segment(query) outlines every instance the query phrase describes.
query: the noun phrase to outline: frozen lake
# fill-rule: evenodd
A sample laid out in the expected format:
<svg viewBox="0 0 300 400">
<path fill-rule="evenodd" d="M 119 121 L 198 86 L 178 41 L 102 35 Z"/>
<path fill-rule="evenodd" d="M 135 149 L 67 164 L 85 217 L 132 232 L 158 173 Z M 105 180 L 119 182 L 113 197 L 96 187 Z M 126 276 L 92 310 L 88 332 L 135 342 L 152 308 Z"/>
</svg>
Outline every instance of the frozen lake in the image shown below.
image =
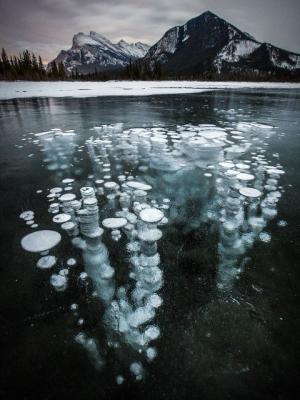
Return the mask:
<svg viewBox="0 0 300 400">
<path fill-rule="evenodd" d="M 225 89 L 240 89 L 244 88 L 261 90 L 266 89 L 300 89 L 300 83 L 288 82 L 234 82 L 230 81 L 226 82 L 200 81 L 115 81 L 95 82 L 73 81 L 34 82 L 30 81 L 0 81 L 0 99 L 26 98 L 37 97 L 71 97 L 80 98 L 104 96 L 145 96 L 154 95 L 177 94 L 200 93 L 206 91 Z"/>
<path fill-rule="evenodd" d="M 299 322 L 300 130 L 300 89 L 263 87 L 258 90 L 247 87 L 206 92 L 138 97 L 133 96 L 69 98 L 42 97 L 0 100 L 1 156 L 1 278 L 2 378 L 1 392 L 5 398 L 44 399 L 162 399 L 286 398 L 296 380 L 299 349 Z"/>
</svg>

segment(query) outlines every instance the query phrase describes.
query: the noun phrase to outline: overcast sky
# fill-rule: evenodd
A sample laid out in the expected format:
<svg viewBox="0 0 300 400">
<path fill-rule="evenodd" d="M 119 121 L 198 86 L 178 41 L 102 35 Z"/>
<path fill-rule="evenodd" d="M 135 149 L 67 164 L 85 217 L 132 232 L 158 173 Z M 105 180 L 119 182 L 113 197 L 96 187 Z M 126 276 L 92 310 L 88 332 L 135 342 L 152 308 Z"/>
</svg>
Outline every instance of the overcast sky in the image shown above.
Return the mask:
<svg viewBox="0 0 300 400">
<path fill-rule="evenodd" d="M 9 53 L 15 53 L 26 48 L 40 54 L 46 62 L 55 57 L 60 49 L 70 48 L 73 35 L 78 32 L 88 32 L 93 30 L 106 36 L 114 42 L 122 38 L 129 41 L 142 41 L 152 45 L 159 40 L 166 30 L 174 26 L 183 24 L 189 19 L 209 10 L 213 12 L 239 28 L 251 34 L 259 41 L 265 41 L 286 49 L 300 53 L 300 0 L 145 0 L 14 0 L 0 0 L 0 47 L 5 47 Z"/>
</svg>

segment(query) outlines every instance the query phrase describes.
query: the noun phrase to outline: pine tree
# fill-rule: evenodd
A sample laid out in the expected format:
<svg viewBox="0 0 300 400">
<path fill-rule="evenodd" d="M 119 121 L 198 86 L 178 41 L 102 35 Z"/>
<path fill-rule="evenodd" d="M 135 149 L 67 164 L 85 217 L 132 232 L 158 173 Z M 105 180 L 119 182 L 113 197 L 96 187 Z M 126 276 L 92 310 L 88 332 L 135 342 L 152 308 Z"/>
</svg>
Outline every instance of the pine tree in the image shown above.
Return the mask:
<svg viewBox="0 0 300 400">
<path fill-rule="evenodd" d="M 38 67 L 39 75 L 40 79 L 44 79 L 46 75 L 46 71 L 45 71 L 41 56 L 39 56 L 38 61 Z"/>
<path fill-rule="evenodd" d="M 11 66 L 6 52 L 4 48 L 2 48 L 1 56 L 2 66 L 3 71 L 4 79 L 10 79 L 12 78 L 11 73 Z"/>
<path fill-rule="evenodd" d="M 162 78 L 162 74 L 161 65 L 158 61 L 155 61 L 153 73 L 154 75 L 154 79 L 159 80 Z"/>
<path fill-rule="evenodd" d="M 31 79 L 32 69 L 32 63 L 31 56 L 28 50 L 26 50 L 23 52 L 22 59 L 22 70 L 25 79 Z"/>
<path fill-rule="evenodd" d="M 64 78 L 65 80 L 66 76 L 64 65 L 63 62 L 60 62 L 58 66 L 58 78 L 63 80 Z"/>
<path fill-rule="evenodd" d="M 57 65 L 55 61 L 53 61 L 51 65 L 51 71 L 50 75 L 51 75 L 53 79 L 57 79 L 58 77 L 58 70 Z"/>
</svg>

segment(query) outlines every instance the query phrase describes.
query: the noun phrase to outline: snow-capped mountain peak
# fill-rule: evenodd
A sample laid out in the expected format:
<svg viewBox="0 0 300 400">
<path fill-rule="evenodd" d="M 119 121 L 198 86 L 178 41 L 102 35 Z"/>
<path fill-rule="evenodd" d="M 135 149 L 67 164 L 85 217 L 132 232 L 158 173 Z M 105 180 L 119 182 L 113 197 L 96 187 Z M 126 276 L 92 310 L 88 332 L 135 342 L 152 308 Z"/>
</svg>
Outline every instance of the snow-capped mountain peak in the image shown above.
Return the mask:
<svg viewBox="0 0 300 400">
<path fill-rule="evenodd" d="M 114 43 L 104 36 L 94 31 L 92 31 L 88 34 L 81 32 L 74 35 L 71 48 L 66 51 L 62 50 L 56 58 L 49 65 L 55 61 L 57 63 L 62 62 L 68 72 L 76 71 L 83 73 L 93 72 L 96 70 L 100 71 L 110 69 L 124 67 L 129 64 L 130 60 L 135 60 L 144 57 L 150 47 L 149 45 L 139 42 L 135 43 L 128 43 L 123 39 L 116 43 Z"/>
<path fill-rule="evenodd" d="M 151 47 L 145 57 L 150 63 L 158 62 L 162 64 L 164 72 L 170 76 L 174 75 L 185 76 L 197 76 L 209 73 L 233 73 L 241 72 L 258 74 L 262 72 L 267 74 L 288 71 L 300 71 L 300 55 L 286 51 L 265 43 L 258 42 L 254 37 L 231 24 L 210 11 L 206 11 L 200 15 L 187 21 L 184 25 L 174 27 L 168 30 L 158 42 Z"/>
<path fill-rule="evenodd" d="M 74 35 L 72 47 L 68 50 L 60 52 L 55 61 L 63 63 L 67 71 L 71 72 L 77 70 L 81 73 L 116 69 L 125 67 L 132 61 L 142 58 L 153 66 L 160 62 L 164 74 L 170 77 L 174 76 L 185 77 L 199 77 L 214 74 L 240 76 L 244 74 L 248 76 L 258 76 L 263 75 L 267 77 L 271 75 L 277 76 L 290 74 L 300 76 L 300 55 L 276 47 L 269 44 L 257 41 L 254 37 L 231 24 L 210 11 L 206 11 L 200 15 L 191 19 L 181 26 L 176 26 L 167 30 L 160 40 L 151 47 L 141 42 L 129 43 L 122 39 L 115 43 L 98 33 L 91 30 L 89 34 L 81 32 Z"/>
<path fill-rule="evenodd" d="M 144 57 L 144 56 L 149 49 L 150 47 L 149 45 L 139 42 L 133 43 L 129 43 L 122 39 L 116 44 L 123 52 L 127 54 L 131 57 L 135 59 Z"/>
<path fill-rule="evenodd" d="M 82 33 L 84 32 L 79 32 L 78 34 L 74 35 L 73 39 L 73 43 L 72 48 L 79 48 L 85 45 L 96 45 L 99 43 L 90 36 L 89 35 Z"/>
</svg>

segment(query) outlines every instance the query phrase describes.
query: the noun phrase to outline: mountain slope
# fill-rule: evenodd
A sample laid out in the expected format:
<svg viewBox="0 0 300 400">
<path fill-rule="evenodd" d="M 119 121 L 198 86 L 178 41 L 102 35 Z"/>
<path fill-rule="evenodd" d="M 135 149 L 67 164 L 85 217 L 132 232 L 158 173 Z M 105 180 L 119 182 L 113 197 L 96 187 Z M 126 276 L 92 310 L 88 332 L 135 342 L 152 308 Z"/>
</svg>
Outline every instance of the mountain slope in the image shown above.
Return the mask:
<svg viewBox="0 0 300 400">
<path fill-rule="evenodd" d="M 150 46 L 140 42 L 130 44 L 123 40 L 122 40 L 117 43 L 113 43 L 102 35 L 92 31 L 88 35 L 81 32 L 75 35 L 74 34 L 72 46 L 69 50 L 62 50 L 54 60 L 48 64 L 50 69 L 53 62 L 59 63 L 62 62 L 69 73 L 76 70 L 80 73 L 89 73 L 89 72 L 109 70 L 116 68 L 124 67 L 129 64 L 130 60 L 135 60 L 144 57 Z"/>
<path fill-rule="evenodd" d="M 199 16 L 190 20 L 184 25 L 174 27 L 167 31 L 159 41 L 151 47 L 144 58 L 150 62 L 160 62 L 163 66 L 164 71 L 170 74 L 185 75 L 202 74 L 214 72 L 220 74 L 235 71 L 242 71 L 270 72 L 279 71 L 288 72 L 300 72 L 300 55 L 280 49 L 269 44 L 259 42 L 250 35 L 242 31 L 211 12 L 207 11 Z"/>
</svg>

